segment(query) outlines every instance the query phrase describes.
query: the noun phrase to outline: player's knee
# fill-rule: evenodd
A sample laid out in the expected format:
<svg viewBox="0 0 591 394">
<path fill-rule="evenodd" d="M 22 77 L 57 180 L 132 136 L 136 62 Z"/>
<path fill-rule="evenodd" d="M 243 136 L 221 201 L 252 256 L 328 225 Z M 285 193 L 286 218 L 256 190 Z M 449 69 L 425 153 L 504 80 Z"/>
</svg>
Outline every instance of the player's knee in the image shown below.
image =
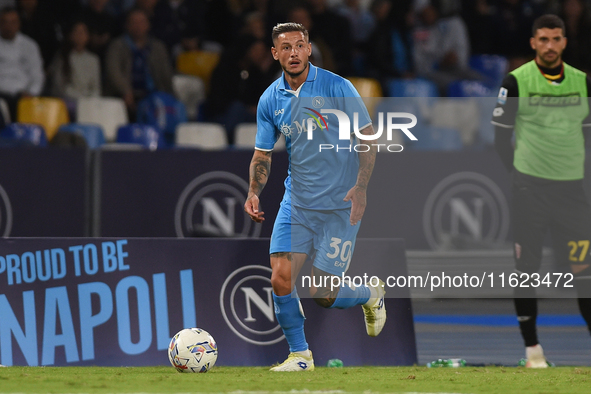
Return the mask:
<svg viewBox="0 0 591 394">
<path fill-rule="evenodd" d="M 334 298 L 330 296 L 330 292 L 326 289 L 316 289 L 316 291 L 313 296 L 311 290 L 311 295 L 315 303 L 320 306 L 324 308 L 331 308 L 334 303 L 336 298 Z"/>
<path fill-rule="evenodd" d="M 271 277 L 271 284 L 274 292 L 277 296 L 281 296 L 285 295 L 290 294 L 292 290 L 291 281 L 291 277 L 290 272 L 286 273 L 279 270 L 273 270 Z"/>
<path fill-rule="evenodd" d="M 572 264 L 571 267 L 572 272 L 575 277 L 580 276 L 586 276 L 590 275 L 591 269 L 589 269 L 590 265 L 590 264 Z"/>
</svg>

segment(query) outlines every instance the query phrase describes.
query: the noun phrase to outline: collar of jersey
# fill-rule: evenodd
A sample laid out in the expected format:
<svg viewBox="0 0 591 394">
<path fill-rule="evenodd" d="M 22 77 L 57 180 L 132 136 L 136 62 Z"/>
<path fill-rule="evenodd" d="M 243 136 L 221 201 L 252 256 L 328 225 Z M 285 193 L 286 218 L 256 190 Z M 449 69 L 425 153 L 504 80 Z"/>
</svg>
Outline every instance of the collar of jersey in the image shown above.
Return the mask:
<svg viewBox="0 0 591 394">
<path fill-rule="evenodd" d="M 317 76 L 318 70 L 319 69 L 310 62 L 308 64 L 309 70 L 307 78 L 305 82 L 310 82 L 315 80 Z M 286 82 L 285 77 L 285 73 L 283 72 L 281 76 L 280 80 L 277 86 L 277 89 L 284 92 L 287 91 L 292 91 L 288 84 Z"/>
</svg>

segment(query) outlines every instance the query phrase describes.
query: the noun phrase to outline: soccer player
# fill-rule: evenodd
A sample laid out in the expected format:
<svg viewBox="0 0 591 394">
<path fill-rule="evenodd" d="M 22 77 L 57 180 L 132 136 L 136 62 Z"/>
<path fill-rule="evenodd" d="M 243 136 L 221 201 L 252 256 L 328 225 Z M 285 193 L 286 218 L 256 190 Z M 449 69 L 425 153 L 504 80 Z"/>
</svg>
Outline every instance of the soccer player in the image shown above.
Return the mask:
<svg viewBox="0 0 591 394">
<path fill-rule="evenodd" d="M 583 189 L 584 165 L 585 154 L 583 128 L 590 126 L 588 95 L 591 88 L 591 79 L 582 72 L 563 62 L 561 56 L 567 44 L 564 21 L 554 15 L 543 15 L 534 21 L 530 44 L 536 55 L 535 59 L 509 73 L 500 89 L 492 122 L 495 126 L 495 147 L 507 169 L 512 172 L 514 252 L 517 273 L 534 274 L 540 269 L 543 242 L 547 231 L 551 231 L 556 256 L 559 262 L 570 266 L 578 296 L 578 303 L 582 315 L 591 331 L 591 275 L 589 251 L 591 236 L 591 210 Z M 515 287 L 514 301 L 521 333 L 526 347 L 526 367 L 545 368 L 548 364 L 538 340 L 536 329 L 537 304 L 535 287 L 541 284 L 534 280 L 526 283 L 529 287 Z M 515 129 L 515 149 L 510 143 Z"/>
<path fill-rule="evenodd" d="M 270 85 L 260 98 L 257 110 L 257 132 L 255 150 L 250 166 L 250 187 L 244 209 L 256 223 L 264 221 L 264 212 L 259 210 L 259 196 L 267 181 L 270 171 L 272 148 L 281 134 L 285 135 L 290 162 L 284 196 L 274 224 L 270 247 L 271 279 L 276 316 L 289 345 L 290 353 L 287 359 L 270 371 L 313 371 L 314 362 L 304 334 L 304 315 L 295 286 L 295 279 L 307 258 L 313 259 L 312 276 L 320 279 L 339 276 L 347 270 L 355 244 L 355 240 L 366 205 L 366 190 L 375 162 L 375 150 L 359 153 L 354 150 L 319 149 L 319 143 L 335 146 L 339 144 L 339 123 L 335 115 L 313 119 L 312 113 L 327 109 L 337 109 L 349 114 L 353 124 L 353 113 L 357 112 L 360 133 L 367 135 L 374 135 L 369 115 L 358 93 L 348 80 L 310 64 L 311 46 L 307 30 L 299 23 L 283 23 L 273 27 L 271 55 L 280 63 L 283 70 L 281 77 Z M 377 336 L 385 325 L 384 282 L 356 287 L 343 284 L 334 289 L 325 286 L 311 287 L 310 292 L 316 303 L 325 308 L 347 308 L 357 305 L 363 305 L 367 332 L 371 336 Z M 352 140 L 341 141 L 341 146 L 352 147 Z M 312 140 L 308 129 L 317 125 Z M 298 128 L 296 120 L 306 125 L 306 129 Z"/>
</svg>

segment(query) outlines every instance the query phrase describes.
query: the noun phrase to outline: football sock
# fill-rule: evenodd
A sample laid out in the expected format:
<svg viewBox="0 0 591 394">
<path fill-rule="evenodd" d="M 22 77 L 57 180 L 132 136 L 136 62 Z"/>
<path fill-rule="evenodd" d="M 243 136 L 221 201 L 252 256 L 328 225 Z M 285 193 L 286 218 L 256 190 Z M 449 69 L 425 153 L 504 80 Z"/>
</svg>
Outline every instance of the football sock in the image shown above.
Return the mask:
<svg viewBox="0 0 591 394">
<path fill-rule="evenodd" d="M 575 284 L 578 296 L 578 303 L 581 314 L 585 321 L 591 333 L 591 278 L 586 275 L 583 277 L 575 277 Z"/>
<path fill-rule="evenodd" d="M 536 327 L 537 311 L 537 298 L 515 298 L 514 302 L 520 329 L 526 347 L 538 345 L 538 340 Z"/>
<path fill-rule="evenodd" d="M 308 345 L 305 338 L 304 329 L 304 322 L 305 318 L 296 289 L 294 289 L 292 293 L 284 296 L 278 296 L 273 292 L 273 297 L 275 308 L 275 314 L 290 347 L 290 352 L 299 352 L 308 350 Z"/>
<path fill-rule="evenodd" d="M 362 285 L 358 287 L 352 286 L 351 288 L 349 284 L 343 284 L 340 289 L 334 302 L 330 308 L 344 309 L 349 308 L 353 306 L 360 305 L 367 303 L 371 296 L 371 291 L 369 287 L 365 285 Z"/>
<path fill-rule="evenodd" d="M 296 353 L 306 357 L 311 357 L 311 355 L 310 350 L 306 350 L 302 351 L 298 351 L 294 353 Z"/>
</svg>

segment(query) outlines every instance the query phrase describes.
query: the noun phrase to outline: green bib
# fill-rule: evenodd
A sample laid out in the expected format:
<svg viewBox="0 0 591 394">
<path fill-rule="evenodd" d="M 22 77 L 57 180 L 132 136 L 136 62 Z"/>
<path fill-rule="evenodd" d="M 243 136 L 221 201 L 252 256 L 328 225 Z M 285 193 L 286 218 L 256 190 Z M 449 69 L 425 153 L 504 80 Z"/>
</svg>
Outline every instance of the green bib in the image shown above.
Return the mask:
<svg viewBox="0 0 591 394">
<path fill-rule="evenodd" d="M 517 81 L 519 93 L 519 104 L 515 122 L 516 140 L 514 163 L 515 168 L 522 173 L 551 180 L 575 180 L 584 178 L 584 165 L 585 153 L 582 123 L 589 113 L 589 106 L 587 96 L 586 74 L 564 63 L 564 80 L 558 85 L 552 84 L 544 77 L 534 61 L 531 61 L 511 72 Z"/>
</svg>

